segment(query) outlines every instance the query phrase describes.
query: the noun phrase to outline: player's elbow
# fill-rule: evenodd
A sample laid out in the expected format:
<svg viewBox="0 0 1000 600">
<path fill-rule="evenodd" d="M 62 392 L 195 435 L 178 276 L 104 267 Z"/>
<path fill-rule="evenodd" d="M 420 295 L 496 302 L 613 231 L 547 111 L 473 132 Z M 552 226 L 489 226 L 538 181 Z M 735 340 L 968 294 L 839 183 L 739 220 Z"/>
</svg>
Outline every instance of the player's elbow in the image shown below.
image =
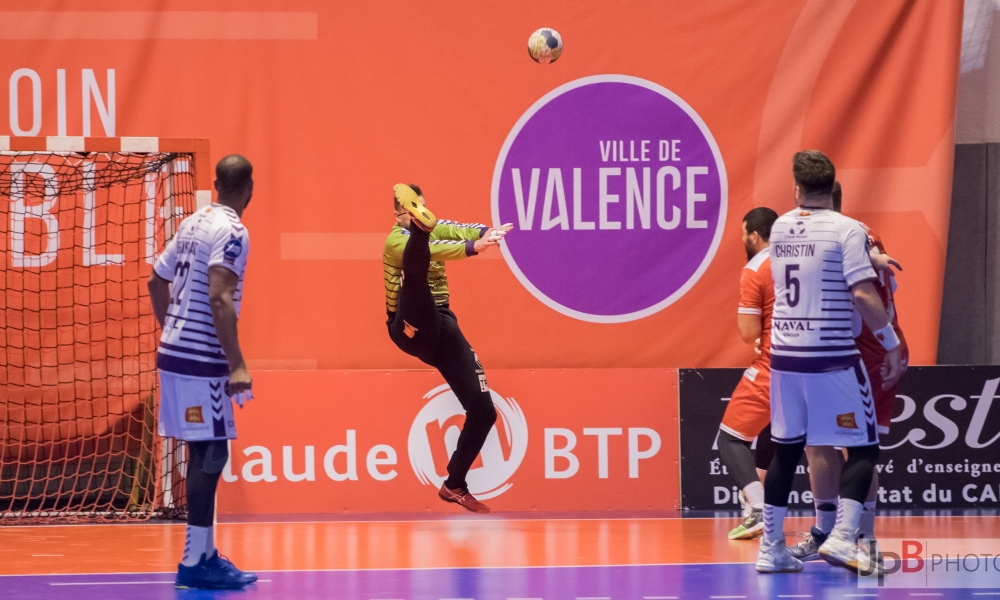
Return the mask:
<svg viewBox="0 0 1000 600">
<path fill-rule="evenodd" d="M 862 303 L 877 296 L 877 292 L 872 281 L 864 281 L 852 287 L 852 294 L 853 298 L 856 303 Z"/>
<path fill-rule="evenodd" d="M 761 335 L 762 331 L 762 324 L 760 319 L 760 315 L 750 314 L 741 314 L 737 315 L 737 325 L 742 341 L 747 344 L 754 344 Z"/>
<path fill-rule="evenodd" d="M 230 309 L 233 305 L 232 296 L 224 292 L 223 292 L 221 293 L 210 293 L 209 298 L 209 305 L 213 313 Z"/>
</svg>

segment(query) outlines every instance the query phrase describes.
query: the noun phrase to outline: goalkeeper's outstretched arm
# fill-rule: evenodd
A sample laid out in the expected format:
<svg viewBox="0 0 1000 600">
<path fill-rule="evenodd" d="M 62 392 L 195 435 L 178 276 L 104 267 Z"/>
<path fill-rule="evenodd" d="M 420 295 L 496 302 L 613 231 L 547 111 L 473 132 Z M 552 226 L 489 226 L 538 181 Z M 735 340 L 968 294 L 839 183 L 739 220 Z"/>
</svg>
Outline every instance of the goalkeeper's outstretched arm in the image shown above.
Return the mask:
<svg viewBox="0 0 1000 600">
<path fill-rule="evenodd" d="M 476 240 L 486 237 L 485 234 L 490 228 L 485 225 L 477 223 L 460 223 L 443 219 L 439 219 L 437 224 L 432 232 L 430 236 L 432 240 L 455 240 L 459 241 Z"/>
</svg>

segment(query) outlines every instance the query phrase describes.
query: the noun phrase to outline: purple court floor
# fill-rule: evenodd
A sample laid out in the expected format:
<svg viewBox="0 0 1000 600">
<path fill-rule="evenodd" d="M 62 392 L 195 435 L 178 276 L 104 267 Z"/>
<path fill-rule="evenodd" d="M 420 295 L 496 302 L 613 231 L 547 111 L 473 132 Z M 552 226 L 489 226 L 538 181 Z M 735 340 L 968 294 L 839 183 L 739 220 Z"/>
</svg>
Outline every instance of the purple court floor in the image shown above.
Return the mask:
<svg viewBox="0 0 1000 600">
<path fill-rule="evenodd" d="M 980 600 L 1000 597 L 1000 589 L 882 589 L 860 588 L 855 575 L 820 563 L 810 563 L 802 574 L 758 575 L 751 564 L 669 565 L 655 566 L 499 568 L 261 572 L 259 583 L 241 591 L 215 592 L 174 589 L 172 573 L 80 575 L 37 575 L 0 577 L 0 597 L 12 600 L 46 598 L 56 600 L 101 600 L 111 598 L 145 600 L 214 598 L 324 600 L 705 600 L 773 598 L 833 599 L 848 598 L 880 598 L 888 600 L 913 600 L 932 598 Z"/>
</svg>

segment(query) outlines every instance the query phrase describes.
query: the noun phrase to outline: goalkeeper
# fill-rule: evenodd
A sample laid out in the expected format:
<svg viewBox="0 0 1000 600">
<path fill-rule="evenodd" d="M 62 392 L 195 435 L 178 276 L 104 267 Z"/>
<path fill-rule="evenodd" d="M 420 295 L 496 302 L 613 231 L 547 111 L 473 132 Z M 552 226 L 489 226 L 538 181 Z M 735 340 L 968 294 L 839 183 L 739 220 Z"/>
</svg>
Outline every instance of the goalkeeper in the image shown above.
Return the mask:
<svg viewBox="0 0 1000 600">
<path fill-rule="evenodd" d="M 471 495 L 467 489 L 466 477 L 497 417 L 481 362 L 459 328 L 456 317 L 449 307 L 449 295 L 444 262 L 466 258 L 495 247 L 513 225 L 505 225 L 497 229 L 478 224 L 460 224 L 438 219 L 426 208 L 420 187 L 414 185 L 396 184 L 394 188 L 395 225 L 385 243 L 383 260 L 389 335 L 393 342 L 403 351 L 436 368 L 450 386 L 466 412 L 466 420 L 447 468 L 448 476 L 438 493 L 442 500 L 455 503 L 472 512 L 488 514 L 489 508 Z"/>
</svg>

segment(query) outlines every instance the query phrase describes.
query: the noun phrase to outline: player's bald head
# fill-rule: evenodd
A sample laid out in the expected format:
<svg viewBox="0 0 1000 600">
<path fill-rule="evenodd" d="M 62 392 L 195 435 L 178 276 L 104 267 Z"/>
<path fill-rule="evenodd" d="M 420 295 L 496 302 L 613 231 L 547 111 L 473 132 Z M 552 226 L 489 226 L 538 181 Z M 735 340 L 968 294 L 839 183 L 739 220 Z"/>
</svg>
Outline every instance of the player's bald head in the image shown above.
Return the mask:
<svg viewBox="0 0 1000 600">
<path fill-rule="evenodd" d="M 216 188 L 221 196 L 233 196 L 238 195 L 250 189 L 253 182 L 252 178 L 253 168 L 250 162 L 243 155 L 232 154 L 225 157 L 218 162 L 216 168 Z"/>
</svg>

